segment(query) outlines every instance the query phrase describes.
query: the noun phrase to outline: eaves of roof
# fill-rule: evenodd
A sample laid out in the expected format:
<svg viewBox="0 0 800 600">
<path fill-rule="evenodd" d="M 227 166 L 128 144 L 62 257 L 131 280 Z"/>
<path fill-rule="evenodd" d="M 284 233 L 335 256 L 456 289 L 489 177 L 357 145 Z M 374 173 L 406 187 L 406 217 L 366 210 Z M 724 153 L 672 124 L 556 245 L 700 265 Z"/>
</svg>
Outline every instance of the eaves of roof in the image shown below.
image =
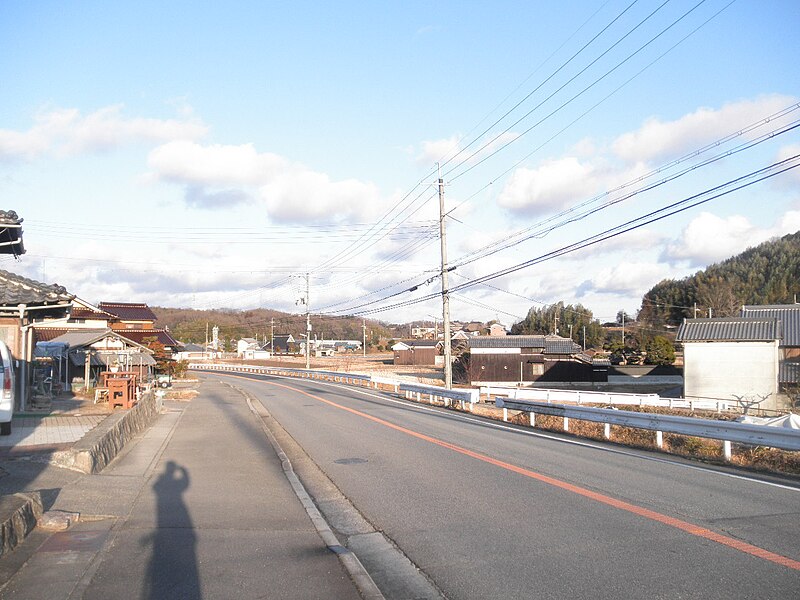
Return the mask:
<svg viewBox="0 0 800 600">
<path fill-rule="evenodd" d="M 63 286 L 45 284 L 4 270 L 0 270 L 0 306 L 9 307 L 16 307 L 20 305 L 35 306 L 43 306 L 65 304 L 70 303 L 75 296 L 68 293 Z"/>
</svg>

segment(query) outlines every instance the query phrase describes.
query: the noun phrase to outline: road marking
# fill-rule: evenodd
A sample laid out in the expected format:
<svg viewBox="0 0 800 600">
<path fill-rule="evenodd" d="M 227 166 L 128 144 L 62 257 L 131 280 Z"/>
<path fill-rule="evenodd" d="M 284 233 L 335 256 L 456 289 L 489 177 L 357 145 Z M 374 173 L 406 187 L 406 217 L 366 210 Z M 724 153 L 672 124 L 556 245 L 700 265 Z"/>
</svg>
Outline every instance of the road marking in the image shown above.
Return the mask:
<svg viewBox="0 0 800 600">
<path fill-rule="evenodd" d="M 743 475 L 732 473 L 662 457 L 655 456 L 602 445 L 595 443 L 550 434 L 525 428 L 521 426 L 511 426 L 505 423 L 491 421 L 489 417 L 479 418 L 452 411 L 444 411 L 438 407 L 431 407 L 407 400 L 402 400 L 341 384 L 315 380 L 316 384 L 347 390 L 388 402 L 398 404 L 424 412 L 439 414 L 444 414 L 453 419 L 474 423 L 504 431 L 512 432 L 572 445 L 587 448 L 642 460 L 650 461 L 742 481 L 791 491 L 796 493 L 800 491 L 798 487 L 774 482 Z M 231 376 L 244 378 L 253 381 L 253 377 L 248 377 L 244 374 L 226 373 Z M 288 376 L 268 375 L 268 377 L 290 380 L 295 379 Z M 266 381 L 261 378 L 257 381 Z"/>
<path fill-rule="evenodd" d="M 404 427 L 340 404 L 291 386 L 271 381 L 264 381 L 266 384 L 291 390 L 336 408 L 366 419 L 394 430 L 475 459 L 576 494 L 595 501 L 660 523 L 699 537 L 800 572 L 800 562 L 756 546 L 715 532 L 679 519 L 672 517 L 623 501 L 520 467 Z"/>
</svg>

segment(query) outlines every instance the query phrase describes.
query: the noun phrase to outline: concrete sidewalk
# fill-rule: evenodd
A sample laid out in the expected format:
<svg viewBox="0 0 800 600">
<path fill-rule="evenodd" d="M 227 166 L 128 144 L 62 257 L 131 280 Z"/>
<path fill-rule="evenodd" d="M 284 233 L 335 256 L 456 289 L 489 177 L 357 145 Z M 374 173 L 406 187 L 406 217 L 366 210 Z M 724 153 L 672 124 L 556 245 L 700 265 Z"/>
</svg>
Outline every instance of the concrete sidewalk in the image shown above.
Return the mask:
<svg viewBox="0 0 800 600">
<path fill-rule="evenodd" d="M 38 528 L 19 548 L 0 559 L 0 598 L 156 598 L 165 597 L 198 598 L 258 597 L 305 598 L 360 598 L 358 590 L 336 555 L 325 545 L 285 476 L 280 461 L 242 395 L 221 382 L 203 382 L 200 395 L 190 402 L 166 402 L 154 425 L 131 444 L 101 473 L 89 476 L 32 460 L 1 460 L 0 465 L 8 474 L 0 479 L 0 493 L 12 488 L 39 492 L 48 514 L 60 516 L 55 525 L 71 525 L 64 531 L 50 533 Z"/>
</svg>

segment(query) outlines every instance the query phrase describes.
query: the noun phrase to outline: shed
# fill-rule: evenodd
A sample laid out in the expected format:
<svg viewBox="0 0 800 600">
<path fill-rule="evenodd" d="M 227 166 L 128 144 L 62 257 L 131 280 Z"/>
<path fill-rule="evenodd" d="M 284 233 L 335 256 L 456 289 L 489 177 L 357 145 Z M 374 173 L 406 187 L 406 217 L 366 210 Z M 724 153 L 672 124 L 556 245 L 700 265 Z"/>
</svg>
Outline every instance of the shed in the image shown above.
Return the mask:
<svg viewBox="0 0 800 600">
<path fill-rule="evenodd" d="M 676 340 L 684 345 L 684 396 L 691 399 L 704 398 L 727 400 L 766 398 L 759 407 L 773 409 L 778 408 L 778 379 L 780 352 L 779 346 L 782 338 L 781 322 L 775 318 L 751 317 L 732 317 L 708 319 L 685 319 L 679 330 Z"/>
</svg>

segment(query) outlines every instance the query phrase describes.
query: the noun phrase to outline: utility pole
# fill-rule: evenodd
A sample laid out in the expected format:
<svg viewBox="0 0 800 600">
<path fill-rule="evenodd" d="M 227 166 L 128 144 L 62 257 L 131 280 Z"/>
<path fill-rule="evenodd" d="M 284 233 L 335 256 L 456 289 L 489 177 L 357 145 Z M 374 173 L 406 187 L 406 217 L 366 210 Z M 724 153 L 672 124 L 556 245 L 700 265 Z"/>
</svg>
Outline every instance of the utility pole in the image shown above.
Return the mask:
<svg viewBox="0 0 800 600">
<path fill-rule="evenodd" d="M 311 329 L 310 316 L 310 301 L 309 297 L 310 291 L 309 278 L 309 274 L 307 271 L 306 276 L 306 340 L 306 346 L 305 350 L 306 360 L 306 370 L 310 369 L 310 338 L 312 327 Z"/>
<path fill-rule="evenodd" d="M 444 369 L 445 385 L 446 389 L 452 389 L 452 354 L 450 328 L 449 289 L 446 244 L 445 212 L 444 201 L 444 185 L 439 166 L 437 163 L 440 219 L 441 268 L 444 340 Z"/>
<path fill-rule="evenodd" d="M 274 317 L 272 317 L 271 319 L 271 323 L 270 344 L 270 351 L 273 355 L 275 354 L 274 343 Z"/>
<path fill-rule="evenodd" d="M 621 317 L 622 333 L 622 339 L 623 349 L 625 346 L 625 312 L 623 309 Z"/>
<path fill-rule="evenodd" d="M 362 346 L 363 354 L 364 358 L 366 355 L 366 326 L 365 319 L 363 319 L 362 327 L 363 337 L 363 342 Z"/>
<path fill-rule="evenodd" d="M 585 352 L 586 348 L 586 327 L 584 324 L 583 329 L 583 349 Z"/>
</svg>

